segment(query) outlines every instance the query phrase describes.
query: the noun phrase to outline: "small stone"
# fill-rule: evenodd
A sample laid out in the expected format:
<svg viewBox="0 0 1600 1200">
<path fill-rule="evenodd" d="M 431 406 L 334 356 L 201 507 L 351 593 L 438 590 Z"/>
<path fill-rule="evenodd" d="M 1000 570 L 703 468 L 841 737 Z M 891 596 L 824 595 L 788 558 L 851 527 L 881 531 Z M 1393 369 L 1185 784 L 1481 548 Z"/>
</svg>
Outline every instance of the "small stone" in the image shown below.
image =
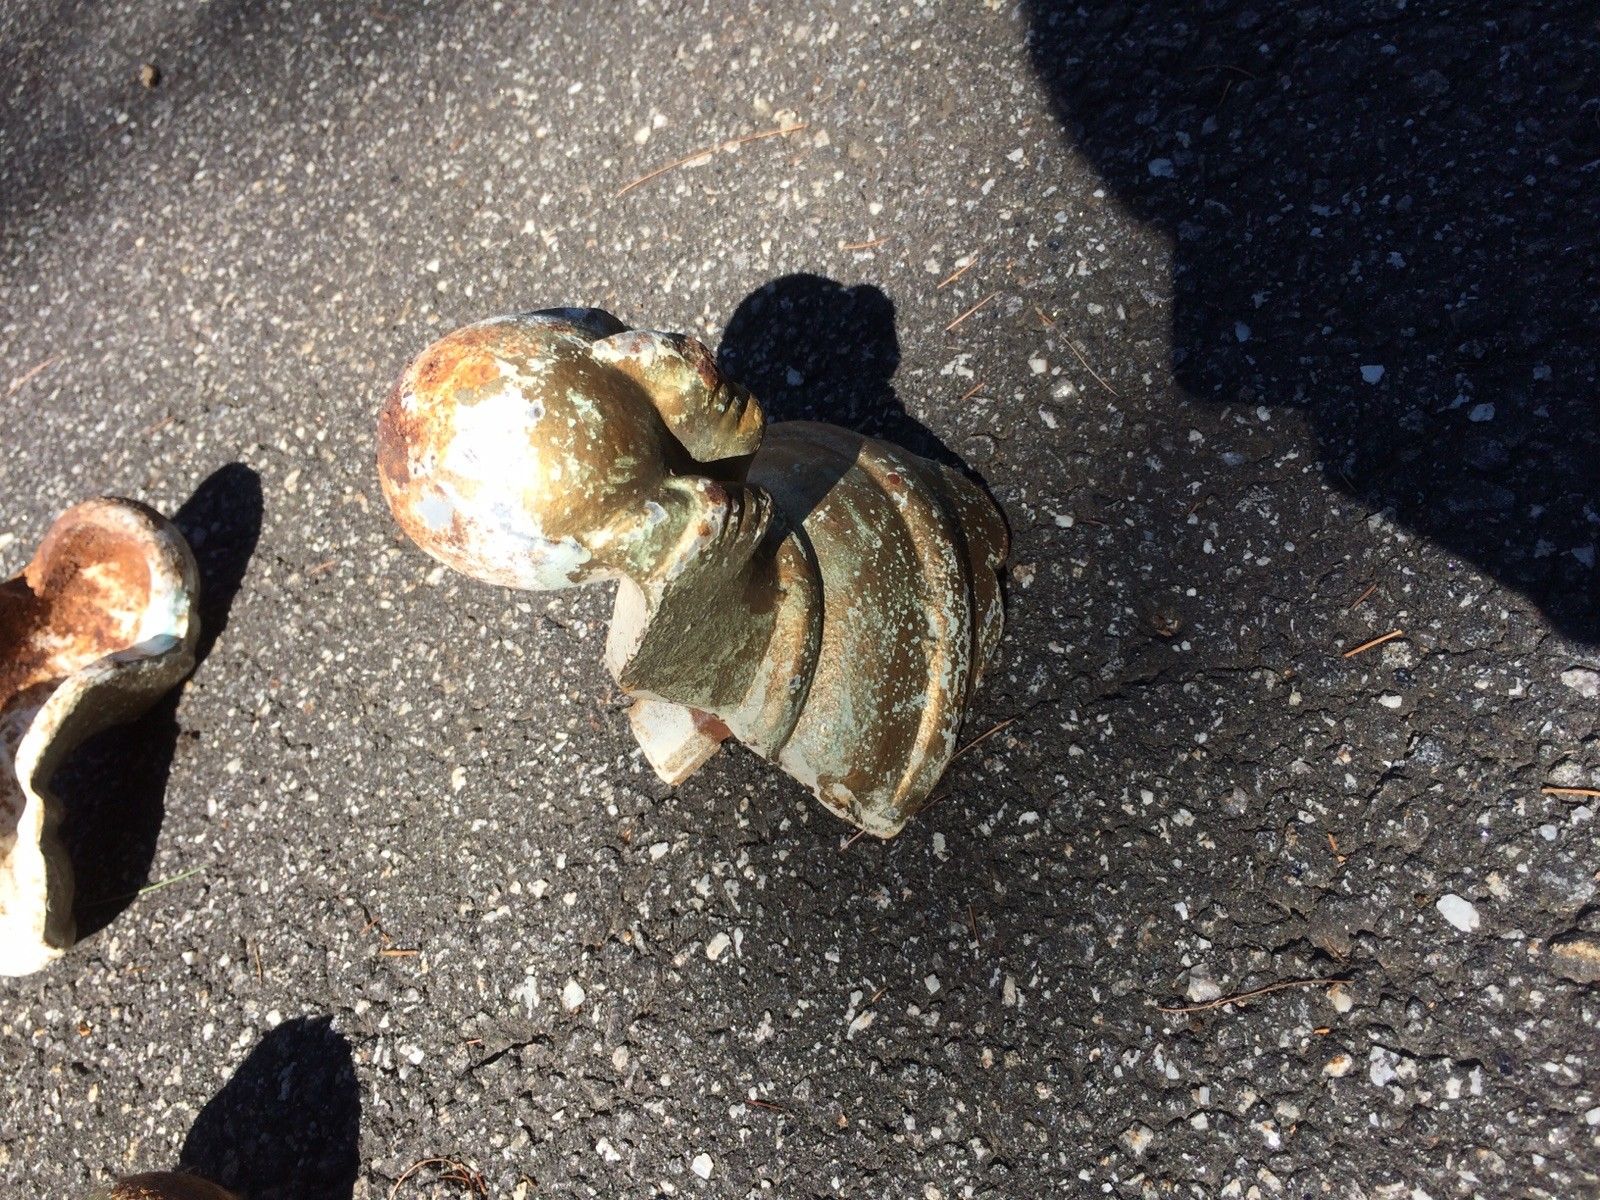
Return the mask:
<svg viewBox="0 0 1600 1200">
<path fill-rule="evenodd" d="M 1149 1127 L 1137 1121 L 1121 1135 L 1121 1140 L 1135 1156 L 1142 1156 L 1154 1139 L 1154 1133 Z"/>
<path fill-rule="evenodd" d="M 1435 906 L 1441 915 L 1453 926 L 1459 930 L 1469 932 L 1476 930 L 1480 923 L 1479 913 L 1473 904 L 1461 897 L 1451 892 L 1440 897 Z"/>
<path fill-rule="evenodd" d="M 1583 983 L 1600 983 L 1600 938 L 1580 932 L 1570 932 L 1550 941 L 1549 950 L 1551 965 L 1558 974 L 1574 982 Z"/>
<path fill-rule="evenodd" d="M 714 1163 L 709 1155 L 703 1152 L 696 1155 L 691 1162 L 691 1169 L 695 1175 L 704 1180 L 710 1180 L 714 1170 Z"/>
<path fill-rule="evenodd" d="M 1392 1050 L 1379 1046 L 1371 1048 L 1369 1056 L 1369 1077 L 1373 1085 L 1380 1087 L 1386 1086 L 1397 1078 L 1397 1067 L 1400 1061 L 1400 1056 Z"/>
<path fill-rule="evenodd" d="M 1197 970 L 1192 972 L 1185 993 L 1187 999 L 1193 1003 L 1205 1003 L 1220 998 L 1223 994 L 1221 987 L 1205 973 Z"/>
<path fill-rule="evenodd" d="M 151 63 L 143 63 L 139 70 L 139 82 L 144 88 L 152 90 L 159 86 L 162 76 L 158 67 Z"/>
<path fill-rule="evenodd" d="M 1584 667 L 1574 667 L 1562 672 L 1560 678 L 1562 683 L 1587 699 L 1600 699 L 1600 671 Z"/>
<path fill-rule="evenodd" d="M 1360 369 L 1362 380 L 1369 384 L 1377 384 L 1384 376 L 1386 367 L 1376 364 L 1362 365 Z"/>
<path fill-rule="evenodd" d="M 1162 157 L 1153 159 L 1148 162 L 1147 168 L 1150 175 L 1156 178 L 1174 178 L 1175 174 L 1174 165 L 1171 159 Z"/>
<path fill-rule="evenodd" d="M 1485 402 L 1475 405 L 1469 412 L 1468 417 L 1469 421 L 1476 423 L 1488 422 L 1494 418 L 1496 410 L 1494 404 Z"/>
<path fill-rule="evenodd" d="M 1323 1075 L 1335 1078 L 1341 1078 L 1349 1072 L 1353 1065 L 1353 1060 L 1350 1055 L 1341 1053 L 1328 1060 L 1322 1069 Z"/>
<path fill-rule="evenodd" d="M 718 960 L 731 944 L 731 938 L 725 933 L 719 932 L 711 938 L 705 947 L 705 956 L 712 961 Z"/>
<path fill-rule="evenodd" d="M 569 979 L 563 987 L 561 994 L 562 1006 L 569 1012 L 575 1011 L 582 1006 L 586 998 L 586 993 L 583 987 L 575 980 Z"/>
</svg>

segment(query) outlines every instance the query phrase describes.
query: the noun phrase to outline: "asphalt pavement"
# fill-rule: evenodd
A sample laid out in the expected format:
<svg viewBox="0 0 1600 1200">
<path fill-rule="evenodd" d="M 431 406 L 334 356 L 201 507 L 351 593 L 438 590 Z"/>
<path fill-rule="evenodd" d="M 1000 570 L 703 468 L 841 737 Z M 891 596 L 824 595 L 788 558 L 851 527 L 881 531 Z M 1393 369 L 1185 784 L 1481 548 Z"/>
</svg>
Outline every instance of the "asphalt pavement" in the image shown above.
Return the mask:
<svg viewBox="0 0 1600 1200">
<path fill-rule="evenodd" d="M 90 746 L 62 773 L 84 941 L 44 974 L 0 983 L 0 1182 L 7 1195 L 73 1198 L 116 1173 L 185 1164 L 255 1200 L 595 1197 L 1575 1197 L 1600 1194 L 1600 574 L 1600 253 L 1600 32 L 1593 4 L 1142 2 L 673 3 L 2 3 L 0 31 L 0 569 L 17 570 L 55 514 L 90 494 L 126 494 L 178 516 L 206 577 L 204 660 L 168 705 Z M 514 594 L 448 574 L 401 537 L 377 491 L 373 419 L 403 361 L 448 329 L 493 313 L 597 305 L 636 325 L 697 333 L 778 418 L 820 415 L 961 463 L 990 487 L 1013 527 L 1006 639 L 937 800 L 891 843 L 859 839 L 781 774 L 735 748 L 673 790 L 650 775 L 601 662 L 608 594 Z"/>
</svg>

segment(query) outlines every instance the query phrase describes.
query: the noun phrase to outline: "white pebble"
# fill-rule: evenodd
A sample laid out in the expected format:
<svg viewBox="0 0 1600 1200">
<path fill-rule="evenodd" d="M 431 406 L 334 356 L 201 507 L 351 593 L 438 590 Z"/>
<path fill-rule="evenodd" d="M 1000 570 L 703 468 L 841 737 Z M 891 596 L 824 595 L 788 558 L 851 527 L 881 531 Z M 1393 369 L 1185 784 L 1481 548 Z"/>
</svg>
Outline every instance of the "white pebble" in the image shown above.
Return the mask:
<svg viewBox="0 0 1600 1200">
<path fill-rule="evenodd" d="M 1562 672 L 1560 678 L 1562 683 L 1587 699 L 1600 698 L 1600 672 L 1586 667 L 1574 667 Z"/>
<path fill-rule="evenodd" d="M 709 1180 L 713 1173 L 714 1167 L 713 1161 L 709 1155 L 702 1152 L 694 1157 L 691 1163 L 691 1168 L 695 1175 L 704 1180 Z"/>
<path fill-rule="evenodd" d="M 1385 367 L 1377 364 L 1362 365 L 1360 369 L 1362 378 L 1367 384 L 1375 384 L 1381 381 L 1385 373 Z"/>
<path fill-rule="evenodd" d="M 1456 894 L 1449 893 L 1440 897 L 1436 904 L 1437 910 L 1449 923 L 1459 930 L 1469 932 L 1477 929 L 1481 921 L 1477 910 L 1473 904 Z"/>
<path fill-rule="evenodd" d="M 561 999 L 564 1008 L 569 1012 L 576 1011 L 584 1002 L 586 998 L 586 993 L 582 986 L 575 980 L 569 979 L 562 988 Z"/>
</svg>

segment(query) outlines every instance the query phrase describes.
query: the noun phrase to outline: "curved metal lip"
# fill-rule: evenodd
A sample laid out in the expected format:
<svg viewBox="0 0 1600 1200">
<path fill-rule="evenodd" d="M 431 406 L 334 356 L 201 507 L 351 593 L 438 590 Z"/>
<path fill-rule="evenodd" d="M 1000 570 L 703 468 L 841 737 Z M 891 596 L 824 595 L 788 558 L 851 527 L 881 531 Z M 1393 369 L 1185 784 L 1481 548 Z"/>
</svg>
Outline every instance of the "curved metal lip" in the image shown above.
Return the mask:
<svg viewBox="0 0 1600 1200">
<path fill-rule="evenodd" d="M 72 914 L 73 874 L 59 834 L 62 807 L 47 785 L 56 767 L 71 750 L 100 729 L 141 715 L 193 669 L 198 636 L 198 571 L 190 548 L 177 528 L 152 509 L 133 501 L 105 496 L 75 505 L 54 522 L 25 572 L 0 585 L 0 680 L 22 660 L 30 669 L 7 681 L 10 694 L 0 695 L 0 975 L 27 975 L 47 967 L 73 945 L 76 929 Z M 143 583 L 137 595 L 118 589 L 118 569 Z M 50 591 L 55 586 L 75 590 L 70 604 Z"/>
</svg>

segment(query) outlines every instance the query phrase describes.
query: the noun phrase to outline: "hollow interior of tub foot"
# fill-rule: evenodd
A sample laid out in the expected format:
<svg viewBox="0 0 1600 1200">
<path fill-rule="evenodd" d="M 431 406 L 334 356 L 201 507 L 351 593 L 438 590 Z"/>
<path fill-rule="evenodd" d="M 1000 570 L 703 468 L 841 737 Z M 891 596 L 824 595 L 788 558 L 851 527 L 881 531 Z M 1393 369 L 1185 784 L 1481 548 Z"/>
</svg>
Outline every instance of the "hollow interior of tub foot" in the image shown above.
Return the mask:
<svg viewBox="0 0 1600 1200">
<path fill-rule="evenodd" d="M 145 548 L 138 540 L 87 522 L 57 523 L 22 576 L 0 585 L 0 715 L 15 707 L 24 694 L 58 682 L 106 655 L 128 648 L 136 641 L 151 597 L 152 581 Z"/>
</svg>

